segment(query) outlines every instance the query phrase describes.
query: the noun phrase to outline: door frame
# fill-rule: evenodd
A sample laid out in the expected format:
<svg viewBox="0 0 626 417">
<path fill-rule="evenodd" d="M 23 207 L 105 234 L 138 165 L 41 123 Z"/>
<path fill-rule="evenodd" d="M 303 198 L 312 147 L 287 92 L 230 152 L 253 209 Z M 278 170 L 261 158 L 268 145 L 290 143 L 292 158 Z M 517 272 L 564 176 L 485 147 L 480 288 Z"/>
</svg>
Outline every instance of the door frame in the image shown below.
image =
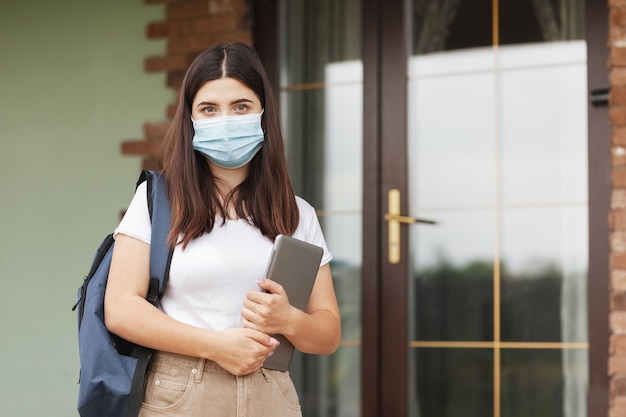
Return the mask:
<svg viewBox="0 0 626 417">
<path fill-rule="evenodd" d="M 407 212 L 407 166 L 406 162 L 407 110 L 406 99 L 407 21 L 405 0 L 362 0 L 363 120 L 363 225 L 361 381 L 361 416 L 366 417 L 385 415 L 407 416 L 408 379 L 405 371 L 408 365 L 407 271 L 406 261 L 391 266 L 384 255 L 387 244 L 387 225 L 383 219 L 387 208 L 386 190 L 397 187 L 402 193 L 401 210 Z M 589 106 L 588 164 L 589 234 L 588 312 L 589 325 L 589 367 L 588 416 L 607 416 L 609 408 L 609 378 L 608 373 L 609 329 L 609 224 L 611 187 L 610 142 L 612 137 L 607 106 Z M 250 0 L 249 4 L 253 30 L 254 45 L 265 67 L 278 99 L 280 86 L 280 15 L 279 0 Z M 595 0 L 585 0 L 588 79 L 589 91 L 608 87 L 608 3 Z M 401 259 L 407 256 L 407 232 L 403 229 Z M 384 356 L 387 365 L 383 368 L 381 361 Z M 402 109 L 398 103 L 406 103 Z"/>
<path fill-rule="evenodd" d="M 609 327 L 610 304 L 609 283 L 610 272 L 609 221 L 611 190 L 611 129 L 607 102 L 603 105 L 588 105 L 588 192 L 589 258 L 587 290 L 588 306 L 589 374 L 587 401 L 588 416 L 609 416 L 609 389 L 608 360 L 610 332 Z M 608 63 L 609 15 L 608 2 L 593 0 L 585 0 L 588 88 L 590 95 L 595 90 L 609 87 Z"/>
<path fill-rule="evenodd" d="M 401 191 L 401 213 L 407 212 L 407 185 L 408 171 L 406 154 L 407 146 L 407 9 L 405 0 L 362 0 L 363 113 L 363 225 L 362 304 L 361 413 L 362 417 L 375 417 L 383 415 L 406 416 L 408 412 L 408 313 L 407 250 L 408 239 L 405 224 L 401 234 L 401 262 L 393 265 L 388 262 L 385 249 L 388 244 L 388 226 L 384 219 L 387 208 L 387 193 L 392 187 Z"/>
</svg>

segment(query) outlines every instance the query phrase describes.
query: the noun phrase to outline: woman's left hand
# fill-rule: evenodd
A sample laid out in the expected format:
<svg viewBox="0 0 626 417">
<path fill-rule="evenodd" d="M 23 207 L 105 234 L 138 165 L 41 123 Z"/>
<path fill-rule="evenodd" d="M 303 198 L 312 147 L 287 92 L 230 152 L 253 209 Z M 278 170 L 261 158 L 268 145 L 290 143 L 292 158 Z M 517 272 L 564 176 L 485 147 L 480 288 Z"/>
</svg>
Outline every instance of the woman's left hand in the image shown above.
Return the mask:
<svg viewBox="0 0 626 417">
<path fill-rule="evenodd" d="M 269 280 L 259 281 L 259 286 L 263 291 L 249 291 L 244 301 L 241 314 L 243 319 L 243 327 L 253 329 L 271 335 L 279 334 L 284 335 L 300 352 L 315 354 L 328 354 L 334 352 L 337 348 L 341 339 L 341 322 L 329 264 L 324 264 L 318 271 L 308 304 L 305 312 L 292 306 L 283 287 L 279 283 Z"/>
<path fill-rule="evenodd" d="M 277 282 L 266 279 L 257 282 L 262 291 L 249 291 L 244 301 L 241 314 L 243 319 L 243 327 L 253 329 L 268 334 L 289 334 L 290 332 L 287 326 L 295 321 L 290 319 L 294 314 L 303 313 L 291 305 L 287 295 L 283 287 Z"/>
</svg>

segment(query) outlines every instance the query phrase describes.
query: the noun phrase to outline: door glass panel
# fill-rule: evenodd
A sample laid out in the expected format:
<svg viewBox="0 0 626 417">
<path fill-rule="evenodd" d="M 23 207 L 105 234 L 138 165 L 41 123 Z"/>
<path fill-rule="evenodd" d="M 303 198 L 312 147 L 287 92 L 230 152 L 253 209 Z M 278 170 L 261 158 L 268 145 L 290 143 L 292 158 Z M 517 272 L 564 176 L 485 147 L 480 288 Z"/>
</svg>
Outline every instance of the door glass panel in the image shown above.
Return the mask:
<svg viewBox="0 0 626 417">
<path fill-rule="evenodd" d="M 290 173 L 297 193 L 316 208 L 328 246 L 332 253 L 331 269 L 342 318 L 342 342 L 337 352 L 329 356 L 295 354 L 290 370 L 300 397 L 303 415 L 328 417 L 339 416 L 356 417 L 360 415 L 361 272 L 362 176 L 362 65 L 360 59 L 360 2 L 356 0 L 285 0 L 280 3 L 284 30 L 282 35 L 281 108 L 290 165 Z"/>
<path fill-rule="evenodd" d="M 586 54 L 583 27 L 583 0 L 482 0 L 458 1 L 413 0 L 408 78 L 408 116 L 409 215 L 438 221 L 437 225 L 409 225 L 411 250 L 409 268 L 410 344 L 409 407 L 411 416 L 518 416 L 557 415 L 583 417 L 586 412 L 587 339 L 586 281 L 587 261 L 587 149 Z M 462 394 L 456 395 L 460 379 L 469 383 Z M 453 357 L 464 357 L 458 364 Z"/>
<path fill-rule="evenodd" d="M 473 349 L 449 348 L 424 348 L 416 351 L 412 358 L 412 371 L 417 377 L 416 391 L 411 393 L 412 409 L 419 408 L 421 414 L 412 414 L 423 416 L 488 416 L 493 415 L 493 355 L 490 349 L 479 348 Z"/>
</svg>

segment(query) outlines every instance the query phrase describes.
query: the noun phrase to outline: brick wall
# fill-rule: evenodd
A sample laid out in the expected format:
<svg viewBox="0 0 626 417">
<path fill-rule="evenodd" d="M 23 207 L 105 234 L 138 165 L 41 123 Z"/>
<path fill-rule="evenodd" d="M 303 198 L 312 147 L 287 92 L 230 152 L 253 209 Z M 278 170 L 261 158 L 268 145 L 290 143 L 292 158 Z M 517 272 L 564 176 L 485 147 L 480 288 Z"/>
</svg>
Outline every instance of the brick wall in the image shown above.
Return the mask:
<svg viewBox="0 0 626 417">
<path fill-rule="evenodd" d="M 144 64 L 145 71 L 149 73 L 166 72 L 166 86 L 173 89 L 176 97 L 186 70 L 194 58 L 202 51 L 222 41 L 240 41 L 252 45 L 252 33 L 246 0 L 145 0 L 146 5 L 164 4 L 166 11 L 166 17 L 164 21 L 149 23 L 146 29 L 146 36 L 150 39 L 167 39 L 167 55 L 146 57 Z M 144 138 L 137 140 L 128 140 L 122 143 L 121 154 L 139 156 L 143 158 L 142 169 L 159 169 L 157 157 L 160 142 L 175 111 L 176 101 L 165 105 L 163 122 L 145 122 L 143 126 Z"/>
<path fill-rule="evenodd" d="M 626 0 L 609 0 L 610 13 L 609 22 L 610 35 L 609 44 L 609 63 L 611 91 L 609 101 L 609 109 L 612 126 L 611 158 L 612 166 L 612 189 L 610 223 L 610 266 L 611 270 L 610 285 L 610 341 L 608 369 L 610 381 L 610 394 L 609 417 L 626 417 Z"/>
</svg>

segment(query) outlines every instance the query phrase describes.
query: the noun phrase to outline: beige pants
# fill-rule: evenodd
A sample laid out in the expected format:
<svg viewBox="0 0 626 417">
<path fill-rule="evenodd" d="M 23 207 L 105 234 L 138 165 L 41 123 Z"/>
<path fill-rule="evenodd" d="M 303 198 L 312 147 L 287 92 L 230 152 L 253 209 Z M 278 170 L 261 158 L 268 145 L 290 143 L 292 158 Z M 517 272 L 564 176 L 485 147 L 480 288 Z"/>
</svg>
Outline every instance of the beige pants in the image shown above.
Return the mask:
<svg viewBox="0 0 626 417">
<path fill-rule="evenodd" d="M 157 351 L 154 356 L 146 377 L 144 399 L 138 417 L 174 416 L 197 417 L 301 417 L 301 411 L 297 394 L 288 372 L 264 369 L 242 377 L 237 377 L 231 374 L 212 361 Z"/>
</svg>

